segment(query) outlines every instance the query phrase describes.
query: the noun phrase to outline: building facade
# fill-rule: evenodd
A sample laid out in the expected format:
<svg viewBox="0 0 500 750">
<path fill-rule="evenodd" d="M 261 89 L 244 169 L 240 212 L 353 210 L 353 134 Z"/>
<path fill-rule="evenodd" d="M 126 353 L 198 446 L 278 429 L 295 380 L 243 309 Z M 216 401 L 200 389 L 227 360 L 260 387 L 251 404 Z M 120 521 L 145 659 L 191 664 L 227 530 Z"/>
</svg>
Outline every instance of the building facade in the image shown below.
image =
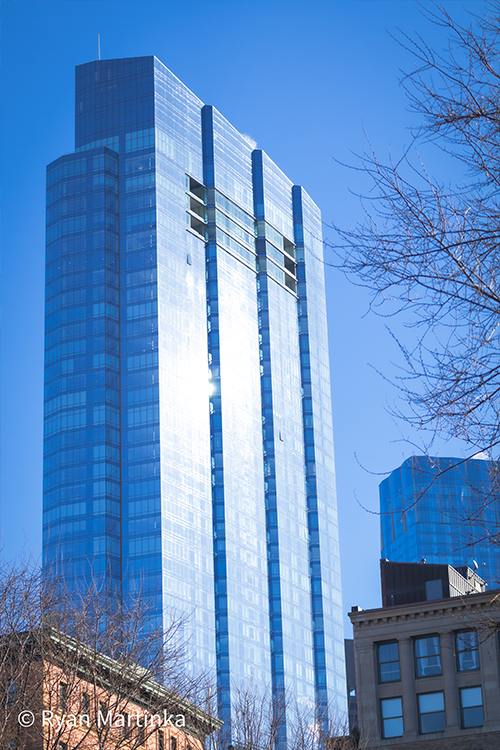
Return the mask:
<svg viewBox="0 0 500 750">
<path fill-rule="evenodd" d="M 455 567 L 467 565 L 473 569 L 477 563 L 479 575 L 491 586 L 498 586 L 500 579 L 500 496 L 498 484 L 498 464 L 481 458 L 463 460 L 455 458 L 434 458 L 413 455 L 380 484 L 381 538 L 381 557 L 392 561 L 407 562 L 447 563 Z"/>
<path fill-rule="evenodd" d="M 349 615 L 353 624 L 356 673 L 356 690 L 359 726 L 361 737 L 360 747 L 397 750 L 496 750 L 500 745 L 500 651 L 499 646 L 500 604 L 495 592 L 413 603 L 365 611 L 355 606 Z"/>
<path fill-rule="evenodd" d="M 204 750 L 208 736 L 221 728 L 221 722 L 158 683 L 147 670 L 112 659 L 51 628 L 3 636 L 0 643 L 1 665 L 2 702 L 3 718 L 0 727 L 1 747 L 13 750 L 108 750 Z"/>
<path fill-rule="evenodd" d="M 230 724 L 231 689 L 251 683 L 270 688 L 277 700 L 290 692 L 303 705 L 346 707 L 332 429 L 320 211 L 303 189 L 293 185 L 264 152 L 254 148 L 214 107 L 202 104 L 156 57 L 91 62 L 76 68 L 76 151 L 51 163 L 47 172 L 47 241 L 44 518 L 44 563 L 49 574 L 62 575 L 75 590 L 96 578 L 107 595 L 127 602 L 141 590 L 154 600 L 147 621 L 155 628 L 181 613 L 193 669 L 216 670 L 221 718 Z"/>
</svg>

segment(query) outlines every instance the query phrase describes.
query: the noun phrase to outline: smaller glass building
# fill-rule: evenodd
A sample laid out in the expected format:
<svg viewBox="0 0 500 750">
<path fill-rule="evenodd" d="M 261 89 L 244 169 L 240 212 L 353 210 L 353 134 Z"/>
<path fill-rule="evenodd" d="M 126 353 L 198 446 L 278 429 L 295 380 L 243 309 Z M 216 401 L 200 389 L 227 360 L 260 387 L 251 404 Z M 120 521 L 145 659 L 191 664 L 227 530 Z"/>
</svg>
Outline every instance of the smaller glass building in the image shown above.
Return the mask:
<svg viewBox="0 0 500 750">
<path fill-rule="evenodd" d="M 500 580 L 500 513 L 499 464 L 480 457 L 465 460 L 451 457 L 443 458 L 412 456 L 380 484 L 381 538 L 381 557 L 400 562 L 413 562 L 425 559 L 427 563 L 447 563 L 453 566 L 469 565 L 472 569 L 477 561 L 479 575 L 492 587 L 498 587 Z"/>
</svg>

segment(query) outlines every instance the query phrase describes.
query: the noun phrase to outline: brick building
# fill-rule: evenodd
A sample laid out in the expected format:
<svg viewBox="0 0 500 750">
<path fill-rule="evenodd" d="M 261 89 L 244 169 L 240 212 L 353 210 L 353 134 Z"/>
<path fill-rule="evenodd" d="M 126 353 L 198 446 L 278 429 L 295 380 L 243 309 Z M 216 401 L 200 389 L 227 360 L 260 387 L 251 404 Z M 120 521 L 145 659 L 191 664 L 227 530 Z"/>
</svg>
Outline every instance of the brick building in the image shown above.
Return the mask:
<svg viewBox="0 0 500 750">
<path fill-rule="evenodd" d="M 204 750 L 206 737 L 221 727 L 222 723 L 159 683 L 149 671 L 123 659 L 112 659 L 51 628 L 5 637 L 0 644 L 0 672 L 3 689 L 2 712 L 0 716 L 0 747 L 11 750 L 105 750 L 186 750 Z"/>
</svg>

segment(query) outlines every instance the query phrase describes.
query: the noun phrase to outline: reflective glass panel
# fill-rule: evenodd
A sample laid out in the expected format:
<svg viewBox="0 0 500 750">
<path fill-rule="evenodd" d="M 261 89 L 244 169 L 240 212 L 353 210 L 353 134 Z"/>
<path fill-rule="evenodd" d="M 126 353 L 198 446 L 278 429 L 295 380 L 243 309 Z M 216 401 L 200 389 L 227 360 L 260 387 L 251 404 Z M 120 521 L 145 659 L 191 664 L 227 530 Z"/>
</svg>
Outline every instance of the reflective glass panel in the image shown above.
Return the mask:
<svg viewBox="0 0 500 750">
<path fill-rule="evenodd" d="M 462 717 L 462 727 L 466 728 L 482 726 L 484 720 L 482 700 L 482 691 L 480 686 L 474 687 L 462 688 L 460 692 Z"/>
<path fill-rule="evenodd" d="M 434 693 L 423 694 L 418 696 L 420 727 L 420 733 L 423 734 L 436 732 L 444 730 L 446 725 L 445 721 L 444 700 L 444 696 L 443 692 L 436 692 Z"/>
<path fill-rule="evenodd" d="M 456 643 L 458 666 L 458 671 L 471 671 L 479 668 L 479 657 L 477 635 L 476 631 L 466 631 L 456 634 Z"/>
<path fill-rule="evenodd" d="M 399 655 L 397 642 L 392 642 L 394 643 L 379 644 L 378 651 L 379 681 L 383 683 L 384 682 L 396 681 L 400 679 Z"/>
<path fill-rule="evenodd" d="M 381 700 L 382 730 L 383 737 L 386 738 L 401 736 L 403 733 L 402 700 L 400 697 Z"/>
<path fill-rule="evenodd" d="M 441 674 L 442 670 L 441 664 L 440 645 L 439 636 L 430 636 L 416 639 L 414 643 L 415 651 L 415 668 L 417 677 L 427 677 Z"/>
</svg>

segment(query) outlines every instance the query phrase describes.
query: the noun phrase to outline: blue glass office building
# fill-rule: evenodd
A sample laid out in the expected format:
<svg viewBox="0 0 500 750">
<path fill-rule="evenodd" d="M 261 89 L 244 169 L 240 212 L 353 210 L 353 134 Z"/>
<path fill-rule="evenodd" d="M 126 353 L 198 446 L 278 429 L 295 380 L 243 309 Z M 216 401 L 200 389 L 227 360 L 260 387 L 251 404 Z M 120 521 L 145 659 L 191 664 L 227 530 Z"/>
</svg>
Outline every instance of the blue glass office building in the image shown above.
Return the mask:
<svg viewBox="0 0 500 750">
<path fill-rule="evenodd" d="M 217 670 L 221 718 L 230 721 L 231 690 L 250 683 L 272 688 L 277 698 L 288 692 L 303 705 L 333 705 L 343 712 L 345 699 L 338 540 L 333 457 L 331 405 L 320 212 L 303 188 L 293 185 L 268 156 L 235 130 L 214 107 L 205 106 L 155 57 L 91 62 L 76 68 L 76 149 L 48 166 L 47 215 L 44 533 L 44 564 L 62 573 L 76 589 L 97 575 L 110 595 L 127 598 L 142 587 L 156 596 L 149 622 L 158 626 L 177 612 L 193 612 L 185 627 L 194 668 Z"/>
<path fill-rule="evenodd" d="M 463 460 L 456 458 L 440 458 L 413 456 L 405 462 L 380 484 L 381 538 L 381 557 L 397 562 L 417 562 L 424 558 L 427 563 L 446 563 L 456 566 L 468 565 L 473 569 L 475 560 L 479 567 L 477 573 L 492 587 L 498 587 L 500 580 L 500 502 L 498 464 L 482 458 Z"/>
</svg>

